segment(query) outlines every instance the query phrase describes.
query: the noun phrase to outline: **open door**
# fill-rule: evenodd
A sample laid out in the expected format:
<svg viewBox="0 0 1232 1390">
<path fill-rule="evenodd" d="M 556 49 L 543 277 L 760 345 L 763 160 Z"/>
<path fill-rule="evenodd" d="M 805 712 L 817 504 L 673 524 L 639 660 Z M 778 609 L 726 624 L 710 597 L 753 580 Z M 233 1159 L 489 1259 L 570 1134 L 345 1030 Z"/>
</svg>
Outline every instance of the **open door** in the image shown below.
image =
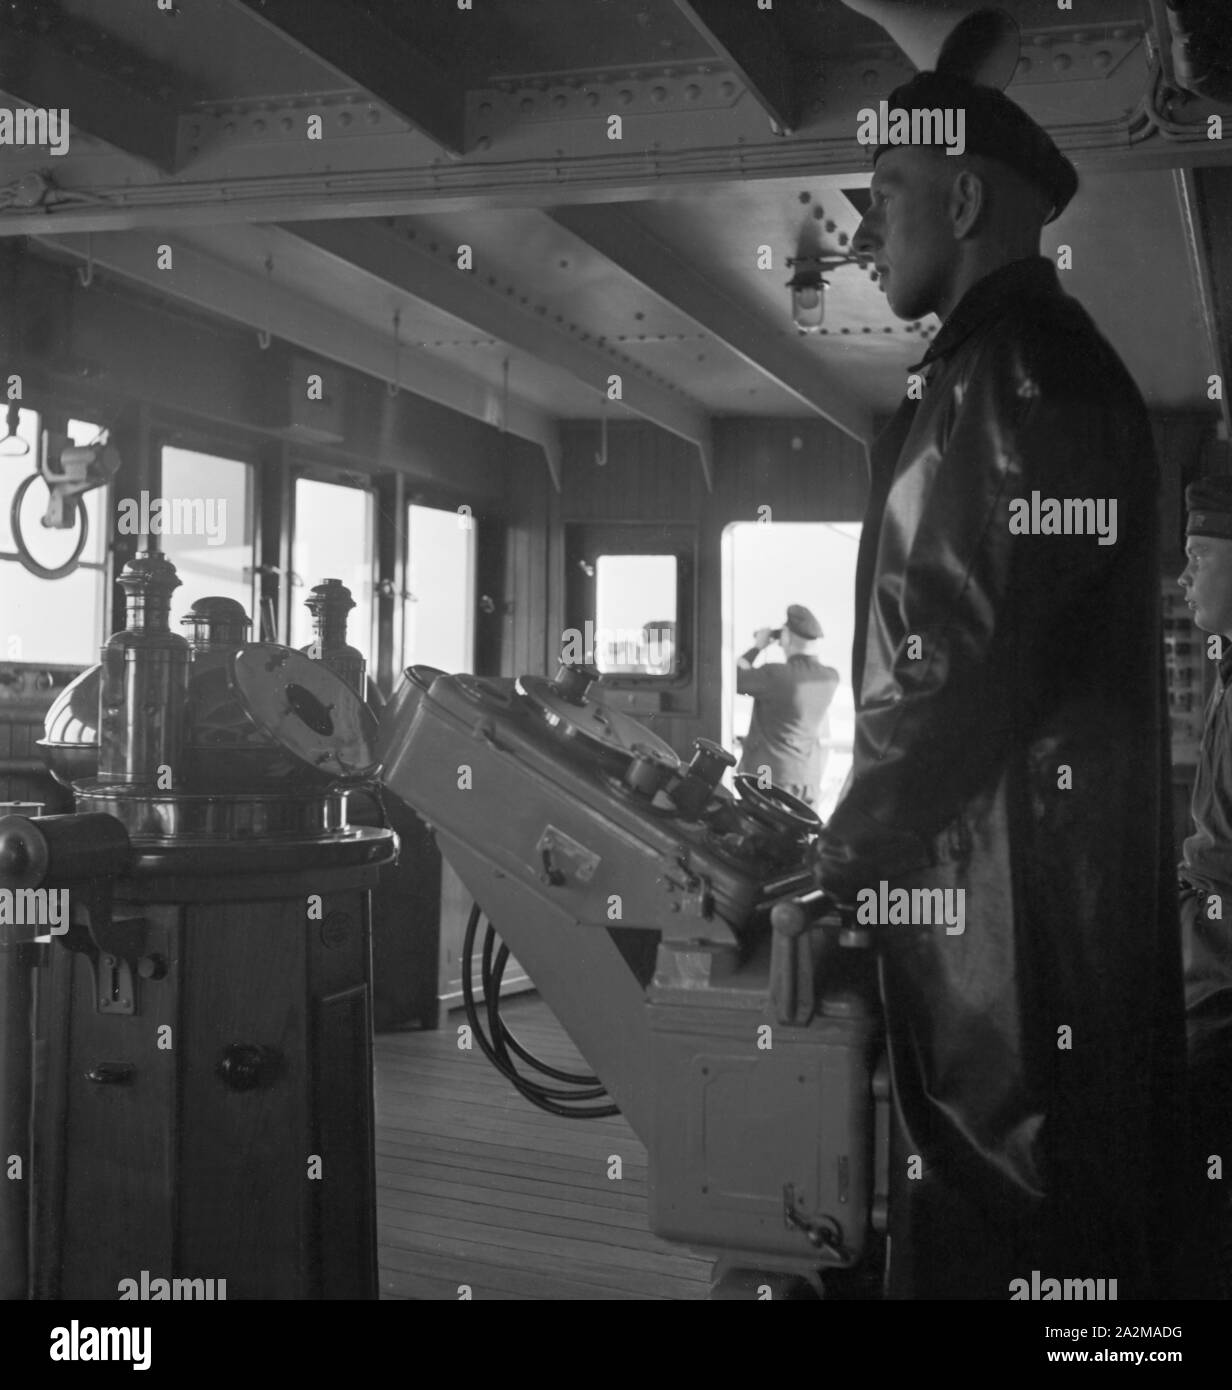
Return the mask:
<svg viewBox="0 0 1232 1390">
<path fill-rule="evenodd" d="M 850 769 L 854 731 L 854 702 L 851 679 L 856 557 L 861 529 L 860 523 L 781 523 L 734 522 L 725 529 L 722 540 L 723 594 L 723 691 L 722 742 L 737 754 L 750 723 L 752 698 L 735 693 L 736 660 L 752 643 L 756 628 L 781 626 L 789 604 L 803 604 L 817 616 L 825 635 L 818 645 L 818 659 L 839 671 L 840 682 L 823 727 L 823 747 L 827 751 L 817 809 L 824 820 L 831 813 Z M 766 650 L 761 662 L 784 659 L 777 645 Z"/>
</svg>

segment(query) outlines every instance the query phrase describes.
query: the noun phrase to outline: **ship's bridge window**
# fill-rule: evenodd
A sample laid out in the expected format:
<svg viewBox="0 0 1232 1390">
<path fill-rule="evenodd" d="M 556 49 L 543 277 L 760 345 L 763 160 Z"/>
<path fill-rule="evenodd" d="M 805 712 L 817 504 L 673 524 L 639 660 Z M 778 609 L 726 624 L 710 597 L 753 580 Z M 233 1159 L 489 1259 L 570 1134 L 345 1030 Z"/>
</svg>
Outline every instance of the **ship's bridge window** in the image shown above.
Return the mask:
<svg viewBox="0 0 1232 1390">
<path fill-rule="evenodd" d="M 327 578 L 337 578 L 350 590 L 355 606 L 348 615 L 347 643 L 360 651 L 373 669 L 376 665 L 373 642 L 374 590 L 374 498 L 366 487 L 301 476 L 296 480 L 294 500 L 294 529 L 292 547 L 292 645 L 302 649 L 313 641 L 312 616 L 305 603 L 311 589 Z"/>
<path fill-rule="evenodd" d="M 474 655 L 475 521 L 468 509 L 449 510 L 412 503 L 407 511 L 407 596 L 403 611 L 404 665 L 422 664 L 453 673 L 472 672 Z"/>
<path fill-rule="evenodd" d="M 81 495 L 88 531 L 76 568 L 56 578 L 43 577 L 23 564 L 11 523 L 11 510 L 16 493 L 35 472 L 41 450 L 57 447 L 55 433 L 46 441 L 39 412 L 20 409 L 11 442 L 0 441 L 0 661 L 85 667 L 97 660 L 103 625 L 109 506 L 107 485 Z M 18 516 L 19 529 L 33 563 L 54 571 L 69 561 L 81 535 L 79 518 L 66 530 L 42 526 L 51 501 L 47 484 L 39 477 L 24 488 Z M 73 446 L 89 446 L 99 437 L 101 428 L 89 421 L 69 420 L 64 431 Z"/>
<path fill-rule="evenodd" d="M 677 673 L 677 557 L 673 554 L 600 554 L 595 561 L 595 625 L 591 644 L 594 664 L 601 673 L 670 677 Z"/>
<path fill-rule="evenodd" d="M 161 449 L 161 516 L 150 520 L 151 531 L 159 530 L 150 540 L 174 563 L 181 583 L 172 596 L 172 613 L 179 616 L 202 597 L 225 597 L 240 602 L 250 618 L 254 618 L 252 581 L 255 548 L 254 467 L 243 461 L 166 445 Z M 259 626 L 254 620 L 252 632 L 256 634 Z"/>
</svg>

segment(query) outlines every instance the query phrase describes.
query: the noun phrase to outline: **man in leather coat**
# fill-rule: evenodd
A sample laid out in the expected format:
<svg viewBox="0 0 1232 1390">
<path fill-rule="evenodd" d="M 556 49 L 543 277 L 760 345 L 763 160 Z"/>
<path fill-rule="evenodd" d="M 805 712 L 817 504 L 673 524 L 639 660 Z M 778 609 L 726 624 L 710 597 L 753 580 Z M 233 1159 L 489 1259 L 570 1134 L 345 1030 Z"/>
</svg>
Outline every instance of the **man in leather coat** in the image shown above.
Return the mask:
<svg viewBox="0 0 1232 1390">
<path fill-rule="evenodd" d="M 878 151 L 870 206 L 852 246 L 876 265 L 892 311 L 910 321 L 936 312 L 944 323 L 914 371 L 919 379 L 873 450 L 870 498 L 859 552 L 853 682 L 858 703 L 852 778 L 820 841 L 817 879 L 840 902 L 880 886 L 964 894 L 964 928 L 886 923 L 876 930 L 894 1100 L 888 1286 L 890 1297 L 1010 1298 L 1015 1279 L 1117 1279 L 1114 1298 L 1166 1295 L 1179 1165 L 1176 1106 L 1183 1069 L 1178 930 L 1167 795 L 1168 753 L 1162 695 L 1156 462 L 1144 402 L 1118 357 L 1039 252 L 1039 229 L 1070 201 L 1078 178 L 1046 134 L 1000 92 L 925 72 L 891 97 L 893 108 L 965 108 L 968 147 L 959 159 L 936 147 L 896 145 Z"/>
</svg>

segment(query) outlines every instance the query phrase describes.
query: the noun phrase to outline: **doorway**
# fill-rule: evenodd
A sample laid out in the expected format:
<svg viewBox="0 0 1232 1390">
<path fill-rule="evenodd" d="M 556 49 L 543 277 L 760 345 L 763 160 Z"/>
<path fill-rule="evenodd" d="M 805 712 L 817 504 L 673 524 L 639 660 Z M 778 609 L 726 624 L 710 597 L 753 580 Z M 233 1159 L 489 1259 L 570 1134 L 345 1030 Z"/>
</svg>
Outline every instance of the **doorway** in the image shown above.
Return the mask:
<svg viewBox="0 0 1232 1390">
<path fill-rule="evenodd" d="M 859 523 L 785 523 L 735 522 L 725 528 L 722 539 L 723 686 L 722 699 L 722 741 L 738 754 L 752 714 L 753 699 L 735 693 L 736 658 L 752 645 L 755 629 L 782 625 L 788 604 L 801 604 L 813 611 L 824 632 L 816 653 L 823 664 L 836 668 L 841 678 L 821 732 L 825 759 L 817 810 L 824 820 L 831 814 L 851 766 L 854 731 L 854 704 L 851 676 L 856 559 L 861 528 Z M 783 661 L 782 649 L 772 644 L 760 662 Z"/>
</svg>

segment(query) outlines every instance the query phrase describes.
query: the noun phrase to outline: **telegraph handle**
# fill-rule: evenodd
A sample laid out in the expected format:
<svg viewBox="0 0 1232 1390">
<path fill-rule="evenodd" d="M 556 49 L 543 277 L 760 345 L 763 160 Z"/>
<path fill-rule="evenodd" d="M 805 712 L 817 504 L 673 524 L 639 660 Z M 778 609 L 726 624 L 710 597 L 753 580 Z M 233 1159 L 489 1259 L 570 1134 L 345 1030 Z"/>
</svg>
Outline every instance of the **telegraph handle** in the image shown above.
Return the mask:
<svg viewBox="0 0 1232 1390">
<path fill-rule="evenodd" d="M 854 924 L 854 908 L 835 902 L 824 890 L 814 889 L 779 901 L 771 908 L 770 921 L 775 933 L 789 939 L 797 938 L 810 927 L 838 927 L 838 944 L 848 947 L 869 947 L 872 943 L 872 932 Z"/>
</svg>

